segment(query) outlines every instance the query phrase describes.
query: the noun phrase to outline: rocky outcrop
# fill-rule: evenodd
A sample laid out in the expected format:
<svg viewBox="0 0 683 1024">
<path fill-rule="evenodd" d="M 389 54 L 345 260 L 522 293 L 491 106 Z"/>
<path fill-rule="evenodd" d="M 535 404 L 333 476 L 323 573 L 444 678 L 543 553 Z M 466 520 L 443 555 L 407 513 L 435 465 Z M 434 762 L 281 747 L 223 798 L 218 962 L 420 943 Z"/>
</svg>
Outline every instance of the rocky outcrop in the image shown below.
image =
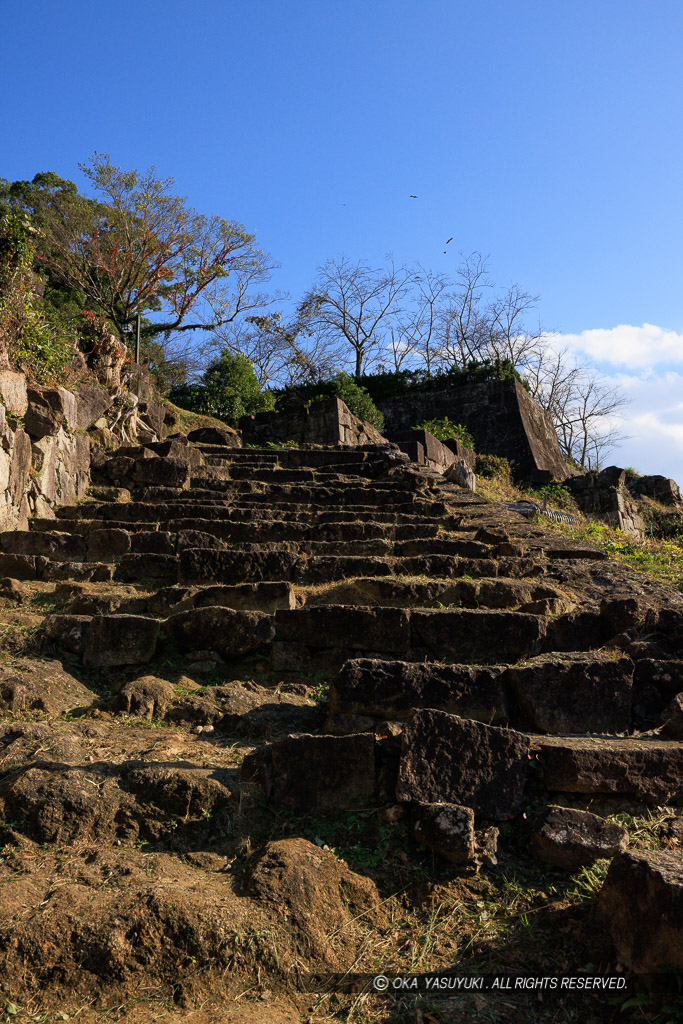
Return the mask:
<svg viewBox="0 0 683 1024">
<path fill-rule="evenodd" d="M 568 478 L 565 483 L 581 510 L 634 538 L 643 538 L 648 533 L 665 537 L 677 535 L 683 527 L 683 500 L 678 486 L 674 480 L 660 476 L 634 476 L 631 472 L 616 466 L 610 466 L 599 472 L 592 472 Z M 653 501 L 656 512 L 653 520 Z"/>
<path fill-rule="evenodd" d="M 30 516 L 53 518 L 55 509 L 65 505 L 71 505 L 83 499 L 90 483 L 91 451 L 102 446 L 113 448 L 123 440 L 143 440 L 153 446 L 163 440 L 175 417 L 165 405 L 152 401 L 140 403 L 136 395 L 119 387 L 108 389 L 84 384 L 73 390 L 62 387 L 41 387 L 28 384 L 25 375 L 4 369 L 0 374 L 0 529 L 25 528 Z"/>
</svg>

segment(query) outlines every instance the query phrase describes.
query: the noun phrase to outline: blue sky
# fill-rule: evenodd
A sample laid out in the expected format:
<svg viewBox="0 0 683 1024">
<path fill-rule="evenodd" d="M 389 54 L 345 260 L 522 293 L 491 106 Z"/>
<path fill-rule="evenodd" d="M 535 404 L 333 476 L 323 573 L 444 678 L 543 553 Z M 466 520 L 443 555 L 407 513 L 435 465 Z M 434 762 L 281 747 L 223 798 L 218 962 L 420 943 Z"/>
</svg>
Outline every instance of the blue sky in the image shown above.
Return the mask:
<svg viewBox="0 0 683 1024">
<path fill-rule="evenodd" d="M 77 166 L 97 149 L 125 168 L 155 166 L 161 175 L 172 175 L 196 208 L 242 221 L 282 265 L 272 284 L 296 298 L 312 283 L 317 264 L 340 253 L 378 263 L 390 250 L 398 262 L 416 260 L 436 270 L 455 271 L 459 252 L 488 252 L 493 275 L 503 286 L 515 281 L 539 297 L 540 319 L 613 376 L 627 379 L 633 401 L 628 432 L 637 434 L 615 458 L 683 479 L 683 175 L 683 81 L 680 60 L 683 8 L 678 0 L 457 0 L 176 0 L 103 3 L 81 0 L 2 2 L 3 48 L 0 176 L 13 180 L 50 169 L 83 185 Z M 443 242 L 454 235 L 445 257 Z"/>
</svg>

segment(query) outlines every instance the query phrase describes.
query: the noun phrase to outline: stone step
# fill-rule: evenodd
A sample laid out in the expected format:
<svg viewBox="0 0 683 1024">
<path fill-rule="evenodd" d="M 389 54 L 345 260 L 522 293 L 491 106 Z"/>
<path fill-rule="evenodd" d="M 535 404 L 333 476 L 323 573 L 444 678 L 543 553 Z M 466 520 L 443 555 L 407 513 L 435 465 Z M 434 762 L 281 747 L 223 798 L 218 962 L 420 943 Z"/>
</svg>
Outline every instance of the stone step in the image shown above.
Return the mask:
<svg viewBox="0 0 683 1024">
<path fill-rule="evenodd" d="M 533 737 L 532 745 L 544 787 L 551 792 L 595 795 L 628 796 L 653 805 L 673 805 L 683 797 L 683 742 L 631 737 Z"/>
<path fill-rule="evenodd" d="M 424 544 L 421 539 L 412 539 L 396 544 L 394 552 L 397 557 L 406 557 L 430 555 L 444 555 L 474 558 L 489 558 L 494 556 L 496 550 L 490 545 L 471 539 L 439 537 L 430 540 L 428 545 Z"/>
<path fill-rule="evenodd" d="M 478 559 L 439 555 L 416 558 L 403 558 L 389 557 L 364 560 L 350 555 L 334 556 L 314 556 L 301 565 L 297 579 L 304 584 L 318 584 L 353 578 L 397 576 L 420 577 L 442 580 L 452 580 L 467 576 L 474 578 L 494 578 L 498 576 L 514 578 L 535 577 L 542 576 L 544 569 L 542 563 L 526 559 L 505 558 L 497 559 Z"/>
<path fill-rule="evenodd" d="M 303 449 L 284 445 L 276 448 L 235 448 L 231 449 L 216 445 L 200 444 L 195 446 L 206 456 L 216 455 L 238 463 L 253 460 L 271 460 L 295 466 L 302 466 L 314 468 L 324 466 L 331 462 L 343 464 L 393 464 L 383 450 L 367 451 L 356 448 L 327 446 L 323 449 Z"/>
<path fill-rule="evenodd" d="M 268 502 L 268 495 L 262 495 L 254 506 L 251 502 L 229 502 L 222 500 L 210 503 L 201 501 L 153 502 L 132 501 L 126 504 L 89 502 L 80 506 L 60 507 L 54 529 L 60 530 L 63 520 L 74 521 L 85 519 L 124 522 L 157 523 L 178 518 L 217 519 L 229 519 L 233 510 L 239 510 L 246 516 L 253 507 L 256 519 L 265 506 L 266 513 L 277 511 L 298 513 L 304 511 L 314 514 L 325 506 L 296 503 Z M 417 504 L 412 502 L 386 503 L 378 509 L 391 516 L 409 514 L 416 515 L 419 510 Z M 372 518 L 377 505 L 356 505 L 350 502 L 343 507 L 347 513 L 352 513 L 359 519 Z M 441 514 L 441 505 L 428 507 L 425 513 L 430 519 L 437 519 Z"/>
<path fill-rule="evenodd" d="M 90 615 L 84 614 L 53 614 L 46 618 L 43 632 L 46 640 L 80 656 L 84 665 L 99 668 L 146 664 L 154 657 L 159 642 L 167 649 L 169 642 L 180 653 L 213 651 L 228 662 L 255 651 L 266 651 L 275 634 L 275 620 L 272 614 L 259 611 L 238 610 L 222 605 L 210 605 L 175 612 L 164 620 L 147 615 L 127 614 Z"/>
<path fill-rule="evenodd" d="M 415 709 L 429 708 L 488 723 L 507 724 L 519 729 L 563 735 L 590 732 L 623 732 L 631 727 L 633 715 L 632 700 L 633 662 L 627 658 L 614 658 L 597 652 L 555 656 L 543 655 L 517 666 L 394 662 L 362 659 L 348 661 L 336 677 L 330 689 L 329 708 L 334 720 L 342 721 L 348 716 L 362 716 L 375 720 L 407 720 Z"/>
<path fill-rule="evenodd" d="M 81 561 L 86 559 L 86 544 L 82 537 L 66 532 L 61 532 L 54 529 L 50 531 L 40 532 L 18 530 L 9 532 L 0 533 L 0 551 L 6 554 L 15 555 L 37 555 L 59 561 Z"/>
<path fill-rule="evenodd" d="M 543 615 L 563 613 L 573 606 L 567 596 L 558 588 L 544 584 L 500 578 L 472 580 L 417 582 L 384 577 L 377 578 L 367 577 L 347 580 L 322 592 L 316 592 L 305 598 L 305 604 L 310 607 L 325 604 L 335 604 L 392 607 L 449 608 L 453 607 L 521 610 Z"/>
<path fill-rule="evenodd" d="M 539 653 L 545 630 L 543 617 L 512 611 L 457 610 L 436 611 L 382 607 L 365 608 L 342 605 L 327 605 L 319 607 L 306 607 L 276 612 L 275 618 L 278 640 L 299 644 L 309 649 L 359 650 L 396 655 L 410 653 L 411 659 L 438 658 L 448 662 L 493 664 L 502 661 L 514 661 Z"/>
<path fill-rule="evenodd" d="M 200 488 L 220 482 L 246 482 L 258 481 L 270 484 L 293 482 L 311 483 L 315 482 L 315 475 L 313 470 L 307 469 L 285 469 L 278 467 L 236 466 L 230 465 L 223 468 L 219 472 L 210 470 L 196 471 L 191 478 L 191 488 Z"/>
<path fill-rule="evenodd" d="M 434 518 L 447 517 L 450 513 L 444 502 L 423 499 L 411 496 L 399 495 L 399 500 L 375 504 L 367 504 L 350 500 L 341 502 L 291 502 L 282 500 L 266 502 L 267 496 L 257 495 L 255 502 L 240 498 L 230 502 L 230 508 L 258 511 L 259 503 L 267 504 L 270 509 L 286 512 L 294 512 L 309 511 L 316 514 L 341 510 L 352 513 L 360 518 L 366 515 L 374 515 L 376 510 L 390 516 L 401 515 L 423 515 Z"/>
<path fill-rule="evenodd" d="M 265 549 L 253 551 L 235 549 L 229 550 L 220 550 L 200 548 L 187 548 L 178 553 L 178 582 L 182 584 L 200 584 L 212 582 L 234 585 L 241 583 L 255 583 L 263 581 L 293 581 L 297 575 L 300 557 L 297 551 Z"/>
<path fill-rule="evenodd" d="M 58 527 L 58 532 L 69 533 L 87 537 L 92 532 L 99 532 L 103 530 L 118 529 L 131 533 L 142 532 L 155 532 L 158 528 L 159 524 L 155 522 L 139 522 L 113 519 L 104 521 L 102 518 L 62 519 L 56 520 L 33 520 L 28 524 L 31 532 L 41 533 L 52 532 Z"/>
<path fill-rule="evenodd" d="M 207 606 L 219 606 L 239 610 L 273 613 L 280 608 L 286 609 L 296 607 L 296 595 L 290 583 L 261 582 L 222 586 L 198 586 L 192 587 L 177 585 L 166 587 L 150 595 L 131 595 L 123 593 L 77 593 L 66 607 L 66 613 L 77 615 L 106 615 L 116 613 L 121 614 L 148 615 L 163 618 L 180 611 Z"/>
</svg>

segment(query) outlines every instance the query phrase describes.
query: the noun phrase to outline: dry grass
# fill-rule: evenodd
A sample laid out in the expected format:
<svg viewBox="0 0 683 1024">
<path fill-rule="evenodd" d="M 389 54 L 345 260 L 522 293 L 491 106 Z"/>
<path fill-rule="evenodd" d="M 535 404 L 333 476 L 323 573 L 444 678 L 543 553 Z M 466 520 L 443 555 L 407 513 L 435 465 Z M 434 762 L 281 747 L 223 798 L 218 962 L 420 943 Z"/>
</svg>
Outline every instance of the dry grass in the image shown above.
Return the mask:
<svg viewBox="0 0 683 1024">
<path fill-rule="evenodd" d="M 555 523 L 540 516 L 539 523 L 548 530 L 575 539 L 586 541 L 605 551 L 613 558 L 658 581 L 683 591 L 683 546 L 681 542 L 648 537 L 641 540 L 633 538 L 623 532 L 604 523 L 586 519 L 581 524 Z M 492 502 L 515 502 L 527 499 L 542 503 L 544 496 L 548 496 L 548 507 L 570 512 L 583 517 L 570 495 L 560 487 L 546 488 L 544 492 L 518 489 L 507 476 L 478 479 L 478 493 Z"/>
</svg>

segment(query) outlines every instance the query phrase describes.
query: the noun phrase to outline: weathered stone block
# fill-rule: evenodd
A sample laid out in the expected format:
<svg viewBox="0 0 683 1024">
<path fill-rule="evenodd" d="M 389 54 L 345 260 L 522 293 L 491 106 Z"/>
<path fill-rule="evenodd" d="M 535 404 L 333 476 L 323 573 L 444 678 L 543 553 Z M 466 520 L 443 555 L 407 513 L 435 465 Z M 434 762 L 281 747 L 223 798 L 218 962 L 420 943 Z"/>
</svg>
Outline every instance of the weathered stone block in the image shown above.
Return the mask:
<svg viewBox="0 0 683 1024">
<path fill-rule="evenodd" d="M 146 579 L 175 579 L 177 574 L 177 561 L 175 556 L 151 553 L 140 553 L 134 554 L 130 553 L 122 556 L 116 568 L 116 579 L 127 582 L 135 582 Z"/>
<path fill-rule="evenodd" d="M 628 832 L 618 824 L 609 823 L 596 814 L 564 807 L 550 806 L 542 811 L 534 823 L 531 839 L 531 847 L 535 854 L 547 863 L 567 871 L 576 871 L 600 858 L 610 858 L 625 848 L 628 841 Z"/>
<path fill-rule="evenodd" d="M 390 608 L 358 608 L 341 605 L 277 611 L 275 616 L 278 638 L 287 641 L 300 643 L 312 648 L 330 648 L 355 649 L 391 653 L 401 653 L 407 651 L 409 644 L 409 615 L 404 609 Z"/>
<path fill-rule="evenodd" d="M 10 502 L 15 508 L 19 508 L 27 488 L 32 464 L 32 450 L 30 438 L 26 432 L 20 429 L 14 433 L 14 444 L 10 454 L 11 460 L 9 483 L 9 492 Z"/>
<path fill-rule="evenodd" d="M 183 651 L 202 650 L 213 650 L 225 658 L 240 656 L 269 643 L 274 637 L 275 627 L 272 615 L 256 611 L 237 611 L 224 607 L 211 606 L 192 609 L 175 614 L 166 621 L 165 628 L 171 641 Z"/>
<path fill-rule="evenodd" d="M 624 851 L 613 858 L 599 897 L 597 909 L 598 919 L 612 936 L 619 961 L 630 971 L 642 973 L 654 973 L 664 968 L 683 970 L 683 862 L 678 852 Z"/>
<path fill-rule="evenodd" d="M 0 577 L 9 577 L 19 580 L 27 580 L 40 579 L 46 563 L 46 558 L 32 555 L 8 554 L 2 553 L 0 557 Z"/>
<path fill-rule="evenodd" d="M 365 806 L 372 800 L 376 790 L 375 767 L 375 742 L 372 732 L 344 736 L 312 735 L 289 736 L 272 744 L 273 790 L 275 798 L 302 811 Z"/>
<path fill-rule="evenodd" d="M 57 433 L 63 424 L 72 429 L 77 425 L 77 409 L 75 396 L 70 392 L 62 388 L 49 388 L 41 389 L 31 387 L 27 389 L 28 404 L 24 419 L 25 427 L 28 434 L 37 439 Z"/>
<path fill-rule="evenodd" d="M 631 727 L 631 696 L 634 665 L 629 658 L 610 659 L 599 658 L 592 654 L 575 654 L 552 658 L 545 656 L 535 659 L 531 663 L 509 669 L 508 676 L 519 710 L 519 725 L 536 731 L 563 734 L 594 732 L 623 732 Z"/>
<path fill-rule="evenodd" d="M 425 803 L 451 803 L 471 807 L 477 815 L 498 820 L 508 820 L 519 813 L 528 769 L 529 738 L 520 733 L 462 719 L 440 711 L 424 710 L 416 712 L 404 730 L 397 788 L 397 799 Z"/>
<path fill-rule="evenodd" d="M 633 694 L 634 710 L 643 717 L 655 720 L 677 693 L 683 691 L 683 661 L 676 660 L 664 661 L 649 659 L 638 660 L 635 666 L 633 685 Z"/>
<path fill-rule="evenodd" d="M 232 549 L 223 551 L 214 549 L 194 548 L 187 548 L 179 552 L 178 559 L 179 582 L 184 583 L 206 583 L 211 580 L 228 584 L 248 582 L 287 580 L 291 580 L 299 558 L 297 551 L 247 551 Z"/>
<path fill-rule="evenodd" d="M 411 646 L 415 648 L 426 648 L 435 658 L 482 664 L 501 662 L 512 662 L 538 653 L 545 631 L 545 622 L 542 618 L 524 613 L 512 612 L 497 612 L 459 609 L 439 611 L 412 611 L 411 616 Z"/>
<path fill-rule="evenodd" d="M 28 400 L 26 379 L 23 374 L 18 373 L 8 370 L 1 370 L 0 375 L 0 398 L 8 411 L 18 416 L 24 416 L 28 407 Z"/>
<path fill-rule="evenodd" d="M 141 664 L 150 660 L 155 651 L 160 625 L 159 620 L 133 615 L 94 616 L 88 630 L 83 659 L 85 664 L 100 667 Z"/>
<path fill-rule="evenodd" d="M 336 714 L 345 713 L 367 715 L 377 719 L 406 720 L 413 710 L 420 708 L 437 709 L 461 716 L 491 723 L 506 720 L 506 705 L 503 666 L 444 665 L 433 663 L 419 663 L 365 659 L 355 659 L 346 662 L 332 684 L 329 697 L 330 711 Z"/>
<path fill-rule="evenodd" d="M 659 726 L 658 727 L 660 735 L 668 739 L 679 740 L 683 740 L 683 693 L 678 693 L 667 706 L 662 714 Z"/>
<path fill-rule="evenodd" d="M 454 864 L 466 864 L 474 860 L 474 813 L 471 808 L 447 803 L 424 804 L 419 803 L 412 806 L 410 816 L 410 826 L 413 837 L 419 842 Z"/>
<path fill-rule="evenodd" d="M 130 551 L 131 542 L 129 533 L 122 529 L 104 529 L 91 529 L 87 537 L 87 556 L 89 561 L 108 562 Z"/>
<path fill-rule="evenodd" d="M 538 751 L 545 787 L 551 791 L 605 794 L 624 794 L 659 805 L 673 803 L 683 795 L 683 749 L 679 743 L 648 739 L 581 737 L 534 737 L 534 746 Z"/>
<path fill-rule="evenodd" d="M 219 445 L 234 448 L 242 448 L 242 442 L 239 434 L 235 431 L 227 427 L 222 428 L 216 427 L 202 427 L 189 432 L 187 436 L 189 441 L 196 444 L 204 444 Z"/>
<path fill-rule="evenodd" d="M 190 467 L 187 462 L 172 458 L 159 458 L 137 461 L 133 473 L 133 479 L 138 486 L 161 486 L 182 489 L 188 489 L 190 481 Z"/>
<path fill-rule="evenodd" d="M 90 625 L 92 617 L 88 615 L 55 614 L 45 618 L 43 626 L 43 634 L 46 640 L 56 643 L 61 647 L 74 654 L 82 654 L 86 648 L 88 640 Z"/>
<path fill-rule="evenodd" d="M 146 447 L 162 458 L 172 458 L 178 461 L 185 463 L 193 469 L 198 468 L 202 462 L 202 455 L 198 448 L 192 446 L 187 444 L 183 444 L 176 440 L 169 439 L 165 441 L 153 442 L 149 443 Z"/>
<path fill-rule="evenodd" d="M 89 429 L 113 404 L 114 399 L 104 389 L 85 385 L 80 385 L 76 396 L 77 408 L 77 427 L 84 430 Z"/>
</svg>

